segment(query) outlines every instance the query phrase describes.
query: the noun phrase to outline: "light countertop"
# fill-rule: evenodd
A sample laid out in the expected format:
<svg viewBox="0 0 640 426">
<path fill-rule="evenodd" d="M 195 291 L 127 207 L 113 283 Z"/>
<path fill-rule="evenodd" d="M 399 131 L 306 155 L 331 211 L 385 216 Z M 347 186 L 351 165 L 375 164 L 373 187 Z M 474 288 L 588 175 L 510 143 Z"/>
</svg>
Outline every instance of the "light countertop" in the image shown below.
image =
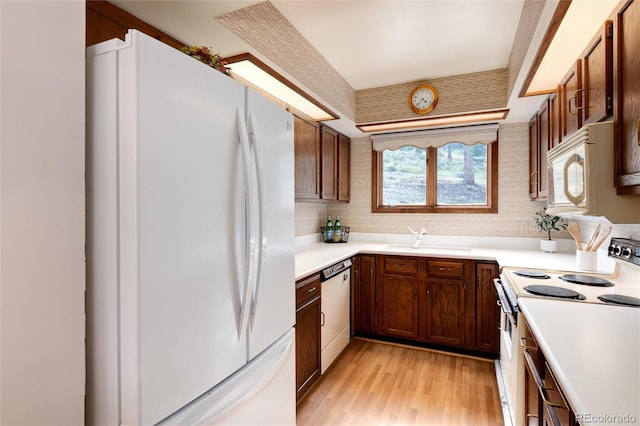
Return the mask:
<svg viewBox="0 0 640 426">
<path fill-rule="evenodd" d="M 351 234 L 349 243 L 327 243 L 319 242 L 317 236 L 308 236 L 297 238 L 296 245 L 295 274 L 296 280 L 323 269 L 337 262 L 361 253 L 437 257 L 496 261 L 501 266 L 572 271 L 579 272 L 576 268 L 575 247 L 572 240 L 558 240 L 560 249 L 555 253 L 544 253 L 539 250 L 539 240 L 528 238 L 506 238 L 443 236 L 426 236 L 418 249 L 412 248 L 411 235 L 383 234 Z M 606 251 L 600 250 L 598 259 L 599 273 L 613 273 L 616 263 L 606 257 Z"/>
<path fill-rule="evenodd" d="M 636 308 L 531 298 L 520 298 L 518 303 L 563 391 L 570 402 L 581 424 L 637 424 L 640 420 L 640 309 Z"/>
</svg>

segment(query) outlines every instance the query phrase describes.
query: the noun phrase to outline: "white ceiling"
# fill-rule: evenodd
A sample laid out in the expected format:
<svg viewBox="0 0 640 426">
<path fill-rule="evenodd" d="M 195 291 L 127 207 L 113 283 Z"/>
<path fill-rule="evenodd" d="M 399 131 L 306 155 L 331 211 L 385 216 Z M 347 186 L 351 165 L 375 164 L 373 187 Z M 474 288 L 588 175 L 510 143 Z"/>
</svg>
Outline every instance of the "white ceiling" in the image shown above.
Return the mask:
<svg viewBox="0 0 640 426">
<path fill-rule="evenodd" d="M 506 68 L 521 13 L 524 0 L 382 1 L 300 1 L 272 0 L 272 2 L 287 19 L 356 90 L 481 71 Z"/>
<path fill-rule="evenodd" d="M 347 81 L 356 90 L 501 68 L 506 68 L 522 10 L 524 0 L 270 0 L 285 17 Z M 215 20 L 214 17 L 260 2 L 253 0 L 198 0 L 150 1 L 114 0 L 115 4 L 185 43 L 210 46 L 224 57 L 248 51 L 256 53 L 254 49 Z M 509 101 L 509 120 L 527 121 L 542 102 L 541 98 L 515 99 Z M 557 1 L 551 0 L 548 15 L 549 19 Z M 353 123 L 347 125 L 354 129 Z"/>
</svg>

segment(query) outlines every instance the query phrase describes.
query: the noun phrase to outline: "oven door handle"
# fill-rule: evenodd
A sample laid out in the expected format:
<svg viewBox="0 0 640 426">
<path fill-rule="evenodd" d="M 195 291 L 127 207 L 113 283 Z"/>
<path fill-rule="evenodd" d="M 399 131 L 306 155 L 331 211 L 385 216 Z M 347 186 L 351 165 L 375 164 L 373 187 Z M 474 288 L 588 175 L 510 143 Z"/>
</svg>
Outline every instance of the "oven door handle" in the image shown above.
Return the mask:
<svg viewBox="0 0 640 426">
<path fill-rule="evenodd" d="M 511 317 L 514 315 L 514 311 L 504 291 L 502 284 L 500 280 L 496 278 L 494 281 L 494 285 L 496 289 L 500 303 L 501 308 L 504 313 Z"/>
</svg>

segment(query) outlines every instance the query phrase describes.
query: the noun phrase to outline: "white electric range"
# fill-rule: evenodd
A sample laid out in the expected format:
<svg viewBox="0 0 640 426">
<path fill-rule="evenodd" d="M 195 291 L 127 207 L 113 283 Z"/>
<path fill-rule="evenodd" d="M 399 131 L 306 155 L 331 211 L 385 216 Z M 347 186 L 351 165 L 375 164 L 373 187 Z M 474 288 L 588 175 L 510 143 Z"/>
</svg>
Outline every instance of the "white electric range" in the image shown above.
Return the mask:
<svg viewBox="0 0 640 426">
<path fill-rule="evenodd" d="M 501 309 L 500 340 L 500 361 L 503 386 L 510 417 L 505 416 L 505 424 L 520 425 L 525 423 L 522 407 L 524 403 L 524 359 L 520 342 L 524 334 L 524 323 L 519 317 L 518 298 L 550 298 L 578 303 L 615 304 L 624 309 L 640 309 L 640 241 L 626 239 L 612 238 L 607 255 L 615 260 L 615 271 L 610 274 L 504 267 L 501 272 L 500 278 L 494 281 L 499 296 Z"/>
<path fill-rule="evenodd" d="M 501 276 L 506 293 L 513 298 L 525 297 L 552 298 L 557 298 L 586 303 L 606 303 L 640 307 L 640 266 L 622 260 L 618 260 L 613 274 L 605 274 L 518 268 L 507 267 L 503 268 Z M 638 256 L 640 260 L 640 243 L 639 241 Z"/>
</svg>

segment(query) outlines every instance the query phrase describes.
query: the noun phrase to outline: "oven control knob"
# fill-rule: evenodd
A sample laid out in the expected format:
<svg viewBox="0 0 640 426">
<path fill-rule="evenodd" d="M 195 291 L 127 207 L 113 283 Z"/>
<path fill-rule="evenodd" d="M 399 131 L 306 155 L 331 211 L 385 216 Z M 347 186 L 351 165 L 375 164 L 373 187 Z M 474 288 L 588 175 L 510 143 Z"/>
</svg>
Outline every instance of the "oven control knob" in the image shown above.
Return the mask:
<svg viewBox="0 0 640 426">
<path fill-rule="evenodd" d="M 621 255 L 626 258 L 629 259 L 631 256 L 631 249 L 628 247 L 624 247 L 621 252 Z"/>
<path fill-rule="evenodd" d="M 613 246 L 613 253 L 616 255 L 620 255 L 622 251 L 622 250 L 621 246 L 617 245 L 619 246 Z"/>
</svg>

